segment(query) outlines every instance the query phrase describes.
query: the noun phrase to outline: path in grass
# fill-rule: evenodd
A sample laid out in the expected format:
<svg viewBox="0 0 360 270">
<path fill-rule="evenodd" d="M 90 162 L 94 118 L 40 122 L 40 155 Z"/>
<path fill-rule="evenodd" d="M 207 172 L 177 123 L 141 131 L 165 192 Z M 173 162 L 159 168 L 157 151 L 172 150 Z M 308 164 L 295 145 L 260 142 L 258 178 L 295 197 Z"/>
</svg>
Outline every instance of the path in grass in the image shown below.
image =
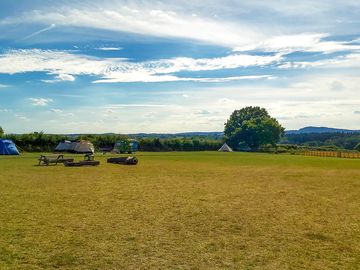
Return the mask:
<svg viewBox="0 0 360 270">
<path fill-rule="evenodd" d="M 99 167 L 67 168 L 62 166 L 40 167 L 33 166 L 39 154 L 28 154 L 18 157 L 0 157 L 0 269 L 227 269 L 358 269 L 360 262 L 360 160 L 353 160 L 282 155 L 236 153 L 199 152 L 195 153 L 146 153 L 138 155 L 140 162 L 138 166 L 123 166 L 104 163 L 107 156 L 96 157 L 102 162 Z"/>
</svg>

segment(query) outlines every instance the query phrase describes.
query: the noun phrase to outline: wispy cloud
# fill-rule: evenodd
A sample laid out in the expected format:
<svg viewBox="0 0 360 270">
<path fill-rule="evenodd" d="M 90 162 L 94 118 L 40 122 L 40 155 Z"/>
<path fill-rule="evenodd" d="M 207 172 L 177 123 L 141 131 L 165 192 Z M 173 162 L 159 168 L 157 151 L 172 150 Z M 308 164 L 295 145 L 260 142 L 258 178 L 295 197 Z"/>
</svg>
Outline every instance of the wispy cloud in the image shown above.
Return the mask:
<svg viewBox="0 0 360 270">
<path fill-rule="evenodd" d="M 50 30 L 56 27 L 56 25 L 54 24 L 52 24 L 48 27 L 44 28 L 29 35 L 23 38 L 23 40 L 29 39 L 34 37 L 42 33 Z"/>
<path fill-rule="evenodd" d="M 50 109 L 51 112 L 56 113 L 62 113 L 63 111 L 59 109 Z"/>
<path fill-rule="evenodd" d="M 53 100 L 49 98 L 29 98 L 29 99 L 32 103 L 32 105 L 37 106 L 46 106 L 51 102 L 53 102 Z"/>
<path fill-rule="evenodd" d="M 165 7 L 161 9 L 156 9 L 151 5 L 143 3 L 139 3 L 128 6 L 113 1 L 97 5 L 84 5 L 80 7 L 75 4 L 70 7 L 65 6 L 49 9 L 44 8 L 24 13 L 15 17 L 9 17 L 2 20 L 2 24 L 26 23 L 38 23 L 55 25 L 60 26 L 70 26 L 91 28 L 155 36 L 158 37 L 166 37 L 190 39 L 199 41 L 225 45 L 232 47 L 253 44 L 254 41 L 260 41 L 263 35 L 259 29 L 254 29 L 249 25 L 230 22 L 220 22 L 210 17 L 194 16 L 185 12 L 174 11 Z"/>
<path fill-rule="evenodd" d="M 14 116 L 19 119 L 23 121 L 27 121 L 26 122 L 30 121 L 30 120 L 27 116 L 16 114 Z"/>
<path fill-rule="evenodd" d="M 276 36 L 270 39 L 264 41 L 251 47 L 239 47 L 234 49 L 235 51 L 254 50 L 259 50 L 267 52 L 280 52 L 284 53 L 301 52 L 314 52 L 331 53 L 343 51 L 355 51 L 360 50 L 360 45 L 355 44 L 351 41 L 333 41 L 323 40 L 326 38 L 330 38 L 330 35 L 326 33 L 300 33 L 302 34 L 290 35 Z"/>
<path fill-rule="evenodd" d="M 120 108 L 129 107 L 142 107 L 146 108 L 151 107 L 166 107 L 171 105 L 161 104 L 110 104 L 108 105 L 103 108 L 110 109 Z"/>
<path fill-rule="evenodd" d="M 129 82 L 152 82 L 175 81 L 220 82 L 235 80 L 269 79 L 273 77 L 269 75 L 242 76 L 219 78 L 182 78 L 173 74 L 183 71 L 206 71 L 238 68 L 256 66 L 260 67 L 278 63 L 282 58 L 282 54 L 266 55 L 233 54 L 228 56 L 216 58 L 202 58 L 198 59 L 188 58 L 176 58 L 134 63 L 122 59 L 110 58 L 99 58 L 83 55 L 78 55 L 65 51 L 58 51 L 33 49 L 31 50 L 12 50 L 0 56 L 0 73 L 6 73 L 10 74 L 39 71 L 57 75 L 55 80 L 45 80 L 45 82 L 72 81 L 75 79 L 73 75 L 93 75 L 101 77 L 93 82 L 96 83 Z"/>
<path fill-rule="evenodd" d="M 306 61 L 289 61 L 282 63 L 284 64 L 279 65 L 279 68 L 285 69 L 289 69 L 291 68 L 295 69 L 308 68 L 355 68 L 360 67 L 360 53 L 352 53 L 348 54 L 339 56 L 335 56 L 335 57 L 322 60 Z"/>
<path fill-rule="evenodd" d="M 120 47 L 100 47 L 95 49 L 98 49 L 96 50 L 107 51 L 119 51 L 123 49 Z"/>
</svg>

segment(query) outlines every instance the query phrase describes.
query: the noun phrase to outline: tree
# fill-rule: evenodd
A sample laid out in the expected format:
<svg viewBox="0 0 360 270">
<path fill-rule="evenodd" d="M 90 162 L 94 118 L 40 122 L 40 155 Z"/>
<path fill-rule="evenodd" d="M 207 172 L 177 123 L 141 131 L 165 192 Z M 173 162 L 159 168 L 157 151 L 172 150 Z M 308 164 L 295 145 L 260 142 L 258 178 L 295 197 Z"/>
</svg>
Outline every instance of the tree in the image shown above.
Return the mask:
<svg viewBox="0 0 360 270">
<path fill-rule="evenodd" d="M 2 127 L 0 125 L 0 136 L 1 138 L 4 134 L 4 131 Z"/>
<path fill-rule="evenodd" d="M 224 133 L 227 139 L 228 144 L 235 148 L 241 143 L 245 143 L 253 150 L 257 150 L 261 145 L 270 144 L 275 146 L 276 144 L 284 133 L 284 129 L 275 118 L 272 118 L 264 108 L 249 106 L 251 107 L 246 107 L 239 110 L 235 110 L 225 124 L 225 128 Z"/>
</svg>

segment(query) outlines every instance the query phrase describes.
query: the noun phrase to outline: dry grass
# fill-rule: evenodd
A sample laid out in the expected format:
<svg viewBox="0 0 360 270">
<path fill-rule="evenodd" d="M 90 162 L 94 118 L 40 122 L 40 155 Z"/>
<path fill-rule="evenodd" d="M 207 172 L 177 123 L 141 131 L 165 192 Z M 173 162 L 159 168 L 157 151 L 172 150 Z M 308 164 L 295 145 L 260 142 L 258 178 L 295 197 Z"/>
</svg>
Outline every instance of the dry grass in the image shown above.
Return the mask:
<svg viewBox="0 0 360 270">
<path fill-rule="evenodd" d="M 360 269 L 360 160 L 259 154 L 205 152 L 201 153 L 150 153 L 138 155 L 140 162 L 138 166 L 123 166 L 104 163 L 106 157 L 98 156 L 102 163 L 99 167 L 77 168 L 66 168 L 61 165 L 48 167 L 34 167 L 37 155 L 29 154 L 18 157 L 0 157 L 0 269 L 214 269 Z"/>
</svg>

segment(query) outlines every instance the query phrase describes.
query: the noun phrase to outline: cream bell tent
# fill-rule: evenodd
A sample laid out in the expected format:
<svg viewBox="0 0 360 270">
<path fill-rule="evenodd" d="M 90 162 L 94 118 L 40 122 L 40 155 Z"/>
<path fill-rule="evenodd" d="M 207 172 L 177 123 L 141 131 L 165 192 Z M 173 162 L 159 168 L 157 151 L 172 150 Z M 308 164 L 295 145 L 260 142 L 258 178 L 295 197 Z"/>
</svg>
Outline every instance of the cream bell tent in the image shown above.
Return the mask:
<svg viewBox="0 0 360 270">
<path fill-rule="evenodd" d="M 232 152 L 233 151 L 225 142 L 220 149 L 217 151 L 224 152 Z"/>
<path fill-rule="evenodd" d="M 76 153 L 86 153 L 93 154 L 95 151 L 93 144 L 91 142 L 83 140 L 77 142 L 73 151 Z"/>
</svg>

